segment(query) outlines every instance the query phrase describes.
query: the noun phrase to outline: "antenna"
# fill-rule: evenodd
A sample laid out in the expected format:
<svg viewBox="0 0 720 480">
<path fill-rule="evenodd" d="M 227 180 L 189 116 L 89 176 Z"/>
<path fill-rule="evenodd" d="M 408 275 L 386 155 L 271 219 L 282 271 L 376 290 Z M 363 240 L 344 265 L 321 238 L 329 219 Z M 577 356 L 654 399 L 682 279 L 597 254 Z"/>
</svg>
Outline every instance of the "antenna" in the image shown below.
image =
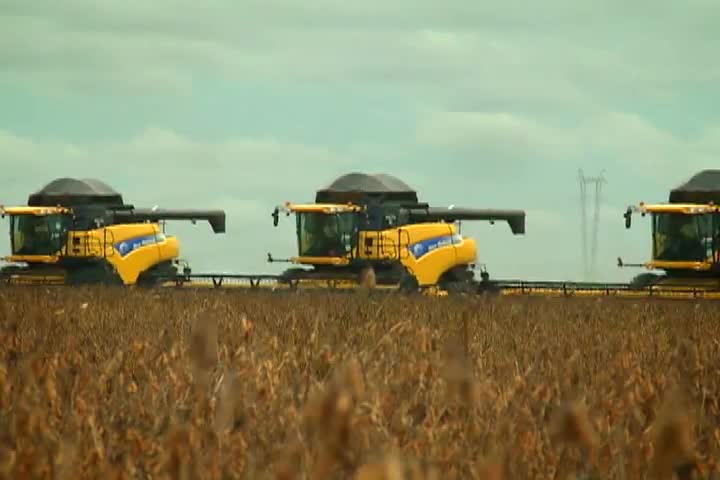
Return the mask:
<svg viewBox="0 0 720 480">
<path fill-rule="evenodd" d="M 578 177 L 580 188 L 581 200 L 582 240 L 582 249 L 583 279 L 588 282 L 591 276 L 595 275 L 597 253 L 598 247 L 599 211 L 600 209 L 602 185 L 607 182 L 604 176 L 604 169 L 598 176 L 592 177 L 586 177 L 580 168 Z M 593 207 L 594 205 L 592 232 L 592 241 L 590 251 L 590 257 L 588 260 L 587 229 L 587 209 L 588 205 L 587 196 L 587 184 L 595 184 Z"/>
</svg>

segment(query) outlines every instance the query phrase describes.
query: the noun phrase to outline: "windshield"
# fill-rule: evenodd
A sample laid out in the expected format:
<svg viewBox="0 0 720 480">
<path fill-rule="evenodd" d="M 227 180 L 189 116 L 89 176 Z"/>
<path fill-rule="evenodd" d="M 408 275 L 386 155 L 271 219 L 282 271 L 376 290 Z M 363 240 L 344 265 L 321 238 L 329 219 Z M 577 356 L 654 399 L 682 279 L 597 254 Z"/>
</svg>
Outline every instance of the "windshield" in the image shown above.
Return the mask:
<svg viewBox="0 0 720 480">
<path fill-rule="evenodd" d="M 338 257 L 347 255 L 354 249 L 356 225 L 358 214 L 352 212 L 335 214 L 328 214 L 317 212 L 297 212 L 297 219 L 299 256 L 322 257 Z"/>
<path fill-rule="evenodd" d="M 54 214 L 45 216 L 27 215 L 14 215 L 10 217 L 11 247 L 13 255 L 48 255 L 56 253 L 64 247 L 70 220 L 68 215 Z"/>
<path fill-rule="evenodd" d="M 702 261 L 712 258 L 713 246 L 713 234 L 717 227 L 711 214 L 695 215 L 690 215 L 674 213 L 655 213 L 653 221 L 654 255 L 655 259 L 663 261 Z"/>
</svg>

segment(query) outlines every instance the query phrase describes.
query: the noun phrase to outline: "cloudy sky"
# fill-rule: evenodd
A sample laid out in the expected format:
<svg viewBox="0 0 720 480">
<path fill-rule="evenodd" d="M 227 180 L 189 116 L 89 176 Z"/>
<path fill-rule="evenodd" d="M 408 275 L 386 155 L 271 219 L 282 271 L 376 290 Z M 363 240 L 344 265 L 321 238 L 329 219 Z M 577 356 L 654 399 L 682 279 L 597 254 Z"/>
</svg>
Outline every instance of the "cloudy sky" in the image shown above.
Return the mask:
<svg viewBox="0 0 720 480">
<path fill-rule="evenodd" d="M 689 0 L 684 2 L 547 0 L 535 3 L 407 0 L 361 2 L 278 0 L 209 1 L 1 0 L 0 9 L 0 159 L 0 204 L 24 204 L 29 192 L 60 176 L 101 178 L 123 193 L 127 201 L 142 206 L 226 208 L 229 232 L 215 236 L 207 225 L 171 224 L 172 232 L 180 234 L 183 252 L 197 271 L 278 272 L 287 266 L 265 263 L 268 250 L 282 258 L 296 252 L 292 218 L 273 229 L 270 214 L 277 202 L 313 200 L 314 191 L 346 171 L 384 172 L 396 175 L 416 188 L 424 200 L 437 205 L 526 209 L 527 235 L 513 237 L 507 225 L 465 224 L 462 232 L 478 238 L 480 255 L 493 277 L 538 279 L 579 279 L 582 275 L 578 168 L 590 176 L 604 172 L 596 280 L 624 280 L 639 272 L 616 268 L 616 257 L 642 262 L 649 254 L 649 221 L 640 221 L 626 232 L 621 214 L 629 203 L 665 200 L 668 190 L 702 168 L 720 166 L 719 64 L 716 57 L 720 11 L 717 0 Z M 0 246 L 5 253 L 9 247 L 6 234 Z"/>
</svg>

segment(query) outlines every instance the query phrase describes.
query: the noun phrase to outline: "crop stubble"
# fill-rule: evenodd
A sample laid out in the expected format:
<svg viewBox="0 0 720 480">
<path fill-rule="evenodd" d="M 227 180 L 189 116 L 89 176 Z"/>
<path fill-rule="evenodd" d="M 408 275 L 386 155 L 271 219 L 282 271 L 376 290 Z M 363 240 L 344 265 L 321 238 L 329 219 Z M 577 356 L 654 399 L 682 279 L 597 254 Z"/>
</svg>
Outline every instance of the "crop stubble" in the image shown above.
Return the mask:
<svg viewBox="0 0 720 480">
<path fill-rule="evenodd" d="M 673 469 L 677 478 L 713 478 L 720 442 L 720 347 L 711 303 L 539 298 L 447 299 L 315 294 L 283 295 L 231 291 L 187 292 L 104 289 L 5 289 L 0 290 L 1 341 L 0 346 L 0 474 L 4 478 L 267 478 L 427 479 L 480 478 L 661 478 Z"/>
</svg>

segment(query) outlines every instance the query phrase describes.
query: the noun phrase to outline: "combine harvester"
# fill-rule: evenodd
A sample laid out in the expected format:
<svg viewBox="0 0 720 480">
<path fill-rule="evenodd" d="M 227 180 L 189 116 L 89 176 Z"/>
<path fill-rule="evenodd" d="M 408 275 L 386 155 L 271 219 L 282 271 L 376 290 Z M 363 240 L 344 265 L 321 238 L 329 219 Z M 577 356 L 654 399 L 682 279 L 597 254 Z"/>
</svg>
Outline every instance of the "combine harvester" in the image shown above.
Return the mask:
<svg viewBox="0 0 720 480">
<path fill-rule="evenodd" d="M 283 273 L 283 280 L 297 284 L 301 282 L 334 281 L 356 286 L 359 276 L 371 269 L 377 285 L 407 292 L 430 289 L 445 291 L 468 292 L 477 289 L 480 284 L 475 277 L 475 271 L 479 268 L 483 282 L 489 278 L 486 270 L 477 264 L 477 248 L 475 240 L 461 236 L 459 222 L 467 221 L 507 222 L 513 234 L 525 234 L 525 212 L 521 210 L 504 210 L 446 207 L 434 207 L 419 201 L 417 193 L 397 178 L 384 174 L 373 175 L 353 173 L 338 178 L 327 187 L 316 192 L 315 204 L 288 204 L 276 208 L 273 214 L 274 225 L 278 224 L 279 213 L 296 214 L 298 256 L 287 260 L 291 263 L 305 265 L 311 268 L 292 268 Z M 270 254 L 269 261 L 275 261 Z"/>
<path fill-rule="evenodd" d="M 286 262 L 297 265 L 279 274 L 193 274 L 187 265 L 179 272 L 178 239 L 162 234 L 158 222 L 173 219 L 209 221 L 215 232 L 225 232 L 224 211 L 140 210 L 124 203 L 120 194 L 101 182 L 90 180 L 58 179 L 29 197 L 28 206 L 2 209 L 2 214 L 10 216 L 12 255 L 4 260 L 26 265 L 5 267 L 0 274 L 8 283 L 73 284 L 101 283 L 180 288 L 211 287 L 270 288 L 274 290 L 317 289 L 355 290 L 371 272 L 375 289 L 405 292 L 518 295 L 698 298 L 720 298 L 719 252 L 720 210 L 714 203 L 720 196 L 720 171 L 702 171 L 683 185 L 671 191 L 668 204 L 630 206 L 625 214 L 626 227 L 630 229 L 632 213 L 652 216 L 653 258 L 644 264 L 626 265 L 618 258 L 619 265 L 665 270 L 665 274 L 643 273 L 627 284 L 494 280 L 478 262 L 476 241 L 460 235 L 460 221 L 507 221 L 513 234 L 525 234 L 525 211 L 434 207 L 419 201 L 417 192 L 393 176 L 352 173 L 342 176 L 315 194 L 315 203 L 301 204 L 286 203 L 272 211 L 273 225 L 278 226 L 280 214 L 295 215 L 298 255 L 281 261 L 268 254 L 268 262 Z"/>
<path fill-rule="evenodd" d="M 225 211 L 142 209 L 124 203 L 122 195 L 98 180 L 86 179 L 58 178 L 29 196 L 27 206 L 11 207 L 0 207 L 0 215 L 9 217 L 10 229 L 11 255 L 2 259 L 12 264 L 0 269 L 0 280 L 8 284 L 72 285 L 91 284 L 139 285 L 153 286 L 161 284 L 166 278 L 179 276 L 178 268 L 182 266 L 184 275 L 189 272 L 189 267 L 178 258 L 179 247 L 177 238 L 163 233 L 158 222 L 169 220 L 208 220 L 215 233 L 225 233 Z"/>
<path fill-rule="evenodd" d="M 328 186 L 316 192 L 315 203 L 303 204 L 286 203 L 272 211 L 273 225 L 278 226 L 280 214 L 295 215 L 298 255 L 288 259 L 279 260 L 268 254 L 268 262 L 286 262 L 301 266 L 286 270 L 281 275 L 209 274 L 187 275 L 172 280 L 179 285 L 197 285 L 212 278 L 214 286 L 231 285 L 269 286 L 273 288 L 316 288 L 355 289 L 362 277 L 372 271 L 376 288 L 409 292 L 418 290 L 432 293 L 477 291 L 489 277 L 485 270 L 477 265 L 477 249 L 475 240 L 461 236 L 457 223 L 466 220 L 508 223 L 513 234 L 525 234 L 525 212 L 521 210 L 496 210 L 447 207 L 433 207 L 419 201 L 417 192 L 395 177 L 384 174 L 372 175 L 360 173 L 351 173 L 340 177 Z M 475 280 L 475 271 L 479 269 L 482 281 Z"/>
</svg>

